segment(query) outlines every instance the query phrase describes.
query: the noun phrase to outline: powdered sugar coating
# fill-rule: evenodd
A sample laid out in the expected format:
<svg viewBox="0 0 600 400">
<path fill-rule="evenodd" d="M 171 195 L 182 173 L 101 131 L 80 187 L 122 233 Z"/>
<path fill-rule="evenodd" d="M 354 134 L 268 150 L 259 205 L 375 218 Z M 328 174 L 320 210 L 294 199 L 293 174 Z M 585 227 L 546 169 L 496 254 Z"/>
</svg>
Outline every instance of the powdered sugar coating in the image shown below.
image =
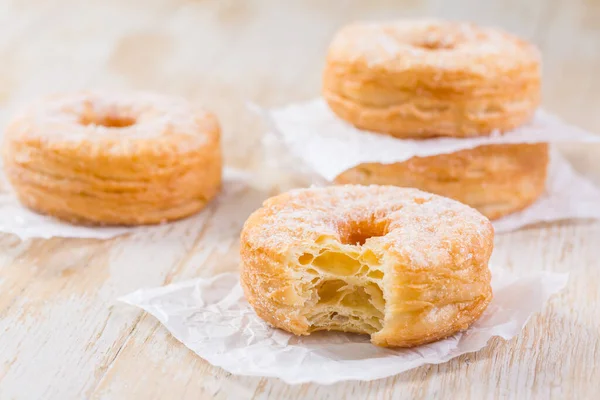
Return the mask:
<svg viewBox="0 0 600 400">
<path fill-rule="evenodd" d="M 207 142 L 206 132 L 215 131 L 218 126 L 217 120 L 211 113 L 193 106 L 183 98 L 144 92 L 119 92 L 89 91 L 71 94 L 49 96 L 32 104 L 21 113 L 15 117 L 10 126 L 13 135 L 23 140 L 41 140 L 51 147 L 53 142 L 62 147 L 69 144 L 90 143 L 100 151 L 117 154 L 126 153 L 135 153 L 137 147 L 146 148 L 165 145 L 171 151 L 183 152 L 196 150 Z M 99 122 L 104 119 L 124 121 L 123 126 L 107 126 Z"/>
<path fill-rule="evenodd" d="M 413 189 L 390 186 L 369 186 L 348 185 L 296 190 L 271 198 L 247 220 L 241 235 L 241 281 L 246 297 L 259 316 L 275 326 L 299 335 L 309 334 L 315 330 L 327 329 L 370 334 L 372 343 L 382 346 L 412 347 L 444 338 L 468 327 L 479 317 L 491 299 L 490 272 L 487 266 L 493 247 L 493 230 L 489 221 L 476 211 L 455 201 Z"/>
<path fill-rule="evenodd" d="M 329 50 L 329 58 L 338 61 L 345 60 L 349 62 L 363 61 L 370 66 L 380 66 L 398 71 L 412 68 L 416 65 L 449 71 L 466 71 L 483 75 L 496 74 L 521 68 L 525 65 L 540 63 L 540 55 L 535 47 L 517 37 L 497 29 L 481 27 L 471 23 L 443 21 L 431 19 L 424 20 L 405 20 L 383 23 L 359 23 L 350 25 L 340 30 L 333 40 Z"/>
<path fill-rule="evenodd" d="M 440 264 L 452 264 L 453 259 L 469 259 L 482 249 L 487 248 L 493 235 L 493 229 L 489 221 L 474 209 L 453 200 L 414 189 L 389 186 L 376 186 L 344 185 L 330 187 L 293 190 L 267 200 L 262 207 L 249 217 L 244 229 L 243 238 L 253 249 L 265 248 L 283 255 L 289 254 L 302 245 L 325 237 L 344 242 L 343 233 L 353 229 L 362 229 L 366 226 L 383 226 L 381 235 L 368 238 L 364 246 L 376 247 L 410 262 L 410 267 L 414 269 Z"/>
<path fill-rule="evenodd" d="M 157 224 L 186 217 L 202 209 L 220 191 L 222 163 L 219 125 L 215 116 L 208 112 L 194 109 L 185 99 L 138 92 L 85 92 L 50 97 L 36 102 L 19 115 L 8 125 L 3 140 L 3 164 L 4 170 L 21 203 L 34 211 L 76 224 L 97 225 L 138 225 Z"/>
</svg>

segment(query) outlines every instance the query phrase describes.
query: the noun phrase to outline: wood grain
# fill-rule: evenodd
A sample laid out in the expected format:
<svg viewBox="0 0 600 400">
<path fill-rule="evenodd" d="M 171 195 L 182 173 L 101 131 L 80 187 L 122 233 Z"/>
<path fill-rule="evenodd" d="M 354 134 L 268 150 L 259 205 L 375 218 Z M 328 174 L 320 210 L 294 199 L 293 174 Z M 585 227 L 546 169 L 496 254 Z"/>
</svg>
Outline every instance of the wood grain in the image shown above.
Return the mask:
<svg viewBox="0 0 600 400">
<path fill-rule="evenodd" d="M 494 340 L 487 348 L 436 366 L 425 366 L 391 378 L 368 382 L 349 382 L 328 386 L 310 385 L 288 386 L 278 380 L 233 376 L 208 364 L 172 338 L 156 320 L 132 308 L 114 303 L 118 296 L 134 290 L 237 268 L 237 241 L 231 233 L 241 226 L 240 217 L 255 208 L 266 194 L 248 188 L 242 203 L 228 203 L 205 211 L 200 222 L 172 224 L 153 234 L 122 237 L 107 241 L 54 239 L 22 242 L 9 235 L 0 235 L 0 399 L 142 398 L 293 399 L 362 398 L 384 399 L 467 398 L 596 398 L 600 372 L 600 263 L 595 251 L 600 241 L 600 223 L 584 222 L 543 225 L 498 237 L 493 262 L 514 270 L 570 271 L 569 287 L 528 323 L 521 335 L 510 341 Z M 265 125 L 244 106 L 250 100 L 267 107 L 310 98 L 319 94 L 321 70 L 328 39 L 339 26 L 357 19 L 432 16 L 470 20 L 504 27 L 539 44 L 544 56 L 544 102 L 546 108 L 587 129 L 600 131 L 600 0 L 466 1 L 323 1 L 145 0 L 86 2 L 71 0 L 0 0 L 0 116 L 2 123 L 20 104 L 40 94 L 93 87 L 118 87 L 153 90 L 183 95 L 214 110 L 224 123 L 226 162 L 237 167 L 256 168 L 262 161 L 258 143 Z M 600 147 L 570 145 L 562 149 L 581 172 L 600 184 Z"/>
</svg>

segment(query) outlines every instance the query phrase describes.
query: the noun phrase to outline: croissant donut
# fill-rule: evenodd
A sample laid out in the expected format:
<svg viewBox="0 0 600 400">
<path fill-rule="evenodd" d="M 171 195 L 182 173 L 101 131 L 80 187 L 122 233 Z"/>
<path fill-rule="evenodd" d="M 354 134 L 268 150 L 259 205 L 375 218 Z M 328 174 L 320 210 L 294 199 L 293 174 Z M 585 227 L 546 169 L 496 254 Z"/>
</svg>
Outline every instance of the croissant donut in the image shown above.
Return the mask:
<svg viewBox="0 0 600 400">
<path fill-rule="evenodd" d="M 7 128 L 3 146 L 4 169 L 21 203 L 31 209 L 72 223 L 112 225 L 131 225 L 154 224 L 186 217 L 200 210 L 218 193 L 221 183 L 221 170 L 220 129 L 216 117 L 208 112 L 194 109 L 183 99 L 145 93 L 111 93 L 88 92 L 51 97 L 34 104 L 14 119 Z"/>
<path fill-rule="evenodd" d="M 511 130 L 530 120 L 540 101 L 540 56 L 534 46 L 514 36 L 496 29 L 479 27 L 474 24 L 429 20 L 349 25 L 338 32 L 330 46 L 324 71 L 323 96 L 335 114 L 359 128 L 403 138 L 454 137 L 467 137 Z"/>
<path fill-rule="evenodd" d="M 493 229 L 489 221 L 474 209 L 452 200 L 413 189 L 388 186 L 347 185 L 296 190 L 271 198 L 247 219 L 241 235 L 241 282 L 247 299 L 258 315 L 272 325 L 298 335 L 307 335 L 314 331 L 329 330 L 370 334 L 373 345 L 411 347 L 444 338 L 468 327 L 482 314 L 492 298 L 488 265 L 493 246 Z"/>
<path fill-rule="evenodd" d="M 544 192 L 547 173 L 548 158 L 548 144 L 531 144 L 487 145 L 450 154 L 445 154 L 427 157 L 414 157 L 404 162 L 390 164 L 366 163 L 350 169 L 337 176 L 334 183 L 343 184 L 350 183 L 368 185 L 373 184 L 412 187 L 454 199 L 475 208 L 491 220 L 496 219 L 523 209 L 535 202 Z"/>
</svg>

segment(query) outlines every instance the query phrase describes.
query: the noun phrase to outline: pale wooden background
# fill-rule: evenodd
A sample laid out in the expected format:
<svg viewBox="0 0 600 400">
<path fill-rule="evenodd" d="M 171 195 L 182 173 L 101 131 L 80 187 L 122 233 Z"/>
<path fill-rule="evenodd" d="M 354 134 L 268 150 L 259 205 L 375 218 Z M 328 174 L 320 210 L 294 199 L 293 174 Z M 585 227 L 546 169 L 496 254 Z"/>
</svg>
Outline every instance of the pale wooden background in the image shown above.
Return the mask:
<svg viewBox="0 0 600 400">
<path fill-rule="evenodd" d="M 390 378 L 367 383 L 288 386 L 277 380 L 233 376 L 203 361 L 173 339 L 156 320 L 130 307 L 115 303 L 115 298 L 133 290 L 237 268 L 236 238 L 220 237 L 219 223 L 242 224 L 228 219 L 228 210 L 210 210 L 206 214 L 207 227 L 186 223 L 167 226 L 155 235 L 117 238 L 109 241 L 56 239 L 21 242 L 11 235 L 0 236 L 0 399 L 155 398 L 225 399 L 260 398 L 286 399 L 401 398 L 597 398 L 600 379 L 600 259 L 596 253 L 600 243 L 600 223 L 582 222 L 541 226 L 498 237 L 493 262 L 515 270 L 540 269 L 572 273 L 567 290 L 552 299 L 542 314 L 533 318 L 520 336 L 508 342 L 494 340 L 488 348 L 437 366 L 427 366 Z M 545 61 L 544 106 L 580 126 L 600 133 L 600 0 L 406 1 L 325 1 L 109 0 L 92 2 L 57 0 L 1 0 L 0 5 L 0 115 L 3 124 L 13 108 L 41 93 L 93 87 L 120 87 L 153 90 L 184 95 L 215 110 L 224 122 L 227 161 L 234 166 L 253 168 L 261 161 L 257 142 L 263 129 L 259 120 L 245 110 L 244 103 L 248 99 L 269 107 L 318 95 L 321 69 L 327 42 L 337 27 L 356 19 L 431 16 L 470 20 L 501 26 L 536 42 L 542 49 Z M 570 146 L 564 150 L 580 171 L 600 184 L 600 148 Z M 249 190 L 243 212 L 248 213 L 260 202 L 262 194 Z"/>
</svg>

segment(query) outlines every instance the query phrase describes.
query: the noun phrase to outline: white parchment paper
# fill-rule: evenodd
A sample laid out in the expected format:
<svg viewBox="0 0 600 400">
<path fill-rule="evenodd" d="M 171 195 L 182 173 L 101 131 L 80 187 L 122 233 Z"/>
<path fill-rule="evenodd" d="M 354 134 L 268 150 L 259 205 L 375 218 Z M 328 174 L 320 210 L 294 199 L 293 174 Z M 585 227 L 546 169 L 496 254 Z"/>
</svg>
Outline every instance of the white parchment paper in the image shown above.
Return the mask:
<svg viewBox="0 0 600 400">
<path fill-rule="evenodd" d="M 16 235 L 23 240 L 34 238 L 43 238 L 47 239 L 52 237 L 75 238 L 86 238 L 107 239 L 125 234 L 147 231 L 149 232 L 164 225 L 133 227 L 93 227 L 73 225 L 54 218 L 36 213 L 22 206 L 11 191 L 0 192 L 0 232 L 8 233 Z M 219 202 L 241 190 L 251 178 L 250 174 L 240 170 L 225 168 L 223 174 L 223 186 L 222 191 L 217 198 L 213 200 L 214 205 L 209 205 L 206 209 L 218 205 Z M 198 217 L 203 211 L 184 220 L 173 222 L 178 223 L 185 222 L 195 218 L 202 218 Z"/>
<path fill-rule="evenodd" d="M 360 130 L 334 115 L 322 99 L 318 99 L 305 103 L 293 104 L 282 108 L 263 112 L 268 118 L 274 131 L 294 155 L 300 159 L 317 174 L 330 181 L 348 169 L 367 162 L 390 163 L 401 162 L 415 156 L 422 157 L 455 152 L 488 144 L 509 143 L 530 143 L 591 142 L 600 143 L 600 136 L 565 123 L 558 118 L 542 110 L 538 111 L 531 122 L 513 131 L 502 134 L 496 133 L 486 137 L 464 138 L 438 138 L 422 140 L 406 140 Z"/>
<path fill-rule="evenodd" d="M 319 186 L 326 185 L 342 172 L 350 168 L 366 162 L 392 163 L 404 161 L 414 156 L 428 156 L 454 152 L 487 144 L 504 143 L 534 143 L 538 142 L 561 143 L 581 142 L 588 143 L 600 143 L 600 136 L 568 124 L 542 110 L 537 112 L 532 122 L 511 132 L 483 137 L 461 139 L 443 138 L 420 140 L 402 140 L 379 134 L 359 130 L 335 116 L 329 109 L 323 100 L 319 99 L 310 102 L 290 105 L 280 109 L 265 111 L 253 105 L 252 109 L 263 114 L 270 125 L 271 130 L 264 138 L 265 154 L 268 165 L 265 170 L 271 180 L 286 179 L 297 174 L 303 176 L 297 181 Z M 493 222 L 496 232 L 501 233 L 538 223 L 574 219 L 600 219 L 600 190 L 574 170 L 558 151 L 552 151 L 545 193 L 535 204 L 522 211 Z"/>
<path fill-rule="evenodd" d="M 152 289 L 142 289 L 121 298 L 122 302 L 139 307 L 156 317 L 179 341 L 210 363 L 234 374 L 253 376 L 276 377 L 292 384 L 311 382 L 327 384 L 348 380 L 371 380 L 391 376 L 427 364 L 443 363 L 459 355 L 480 350 L 494 336 L 510 339 L 519 333 L 533 313 L 540 311 L 550 296 L 565 287 L 569 275 L 545 272 L 536 272 L 520 277 L 501 269 L 492 269 L 494 298 L 480 319 L 466 331 L 440 341 L 410 349 L 387 349 L 371 345 L 367 336 L 332 332 L 322 332 L 302 337 L 297 337 L 284 331 L 273 328 L 257 317 L 245 299 L 236 274 L 221 274 L 209 279 L 201 278 Z"/>
<path fill-rule="evenodd" d="M 600 219 L 600 189 L 576 172 L 570 164 L 556 151 L 552 151 L 550 155 L 550 162 L 545 193 L 532 205 L 522 211 L 507 216 L 492 222 L 496 233 L 509 232 L 530 225 L 543 222 L 562 221 L 572 219 Z"/>
</svg>

